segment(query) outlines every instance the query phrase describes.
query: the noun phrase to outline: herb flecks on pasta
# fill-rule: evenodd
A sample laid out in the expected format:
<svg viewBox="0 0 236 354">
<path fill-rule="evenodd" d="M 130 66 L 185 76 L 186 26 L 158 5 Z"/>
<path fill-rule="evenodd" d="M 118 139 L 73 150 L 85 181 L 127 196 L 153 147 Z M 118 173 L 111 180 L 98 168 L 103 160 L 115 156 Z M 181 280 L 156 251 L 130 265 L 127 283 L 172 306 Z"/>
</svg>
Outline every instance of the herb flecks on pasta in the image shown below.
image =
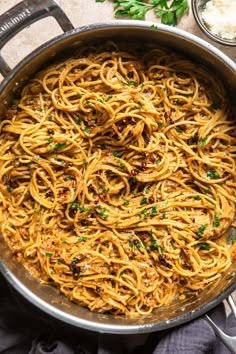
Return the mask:
<svg viewBox="0 0 236 354">
<path fill-rule="evenodd" d="M 131 316 L 148 315 L 157 307 L 169 304 L 176 298 L 183 299 L 186 293 L 200 290 L 221 277 L 230 267 L 235 245 L 226 245 L 226 236 L 235 216 L 236 187 L 235 154 L 236 150 L 235 125 L 230 115 L 225 93 L 220 82 L 197 64 L 166 50 L 109 42 L 96 47 L 89 46 L 80 50 L 75 56 L 38 73 L 22 90 L 20 99 L 13 103 L 0 125 L 0 190 L 1 202 L 0 207 L 1 229 L 6 241 L 20 262 L 43 282 L 56 286 L 71 300 L 94 311 Z"/>
</svg>

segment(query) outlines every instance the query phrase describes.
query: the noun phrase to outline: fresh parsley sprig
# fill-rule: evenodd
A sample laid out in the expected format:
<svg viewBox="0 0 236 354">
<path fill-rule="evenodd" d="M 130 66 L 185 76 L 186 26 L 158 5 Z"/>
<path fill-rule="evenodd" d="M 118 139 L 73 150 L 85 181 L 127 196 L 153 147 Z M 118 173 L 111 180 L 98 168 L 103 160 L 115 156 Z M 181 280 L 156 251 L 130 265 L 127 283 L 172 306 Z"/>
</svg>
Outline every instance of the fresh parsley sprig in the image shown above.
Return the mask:
<svg viewBox="0 0 236 354">
<path fill-rule="evenodd" d="M 161 22 L 167 25 L 176 26 L 178 21 L 188 9 L 188 4 L 187 0 L 114 0 L 114 5 L 115 17 L 121 18 L 122 17 L 129 17 L 136 20 L 145 20 L 145 17 L 148 11 L 154 10 L 156 16 L 161 18 Z M 96 2 L 102 3 L 106 0 L 96 0 Z"/>
</svg>

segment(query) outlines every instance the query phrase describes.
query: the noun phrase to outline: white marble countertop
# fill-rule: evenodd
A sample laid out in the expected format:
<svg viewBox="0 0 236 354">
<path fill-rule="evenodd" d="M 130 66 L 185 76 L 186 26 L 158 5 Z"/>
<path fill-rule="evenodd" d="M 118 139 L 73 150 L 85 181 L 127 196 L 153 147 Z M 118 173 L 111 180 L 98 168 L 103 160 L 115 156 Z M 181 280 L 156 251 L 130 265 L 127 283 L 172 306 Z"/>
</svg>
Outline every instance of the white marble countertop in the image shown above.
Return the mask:
<svg viewBox="0 0 236 354">
<path fill-rule="evenodd" d="M 61 33 L 62 31 L 54 19 L 51 17 L 43 19 L 23 30 L 7 43 L 2 52 L 3 56 L 12 68 L 14 66 L 29 53 L 43 43 Z M 107 0 L 103 3 L 96 3 L 96 0 L 56 0 L 65 12 L 75 27 L 79 27 L 83 25 L 87 25 L 93 23 L 102 22 L 115 19 L 114 17 L 113 6 L 114 2 L 111 0 Z M 179 23 L 178 27 L 194 34 L 206 40 L 220 49 L 235 61 L 236 61 L 236 47 L 227 47 L 213 42 L 207 37 L 203 33 L 198 27 L 193 17 L 191 9 L 185 14 Z M 0 15 L 10 8 L 20 2 L 20 0 L 0 0 Z M 155 17 L 154 12 L 150 12 L 145 19 L 155 22 L 160 21 Z"/>
</svg>

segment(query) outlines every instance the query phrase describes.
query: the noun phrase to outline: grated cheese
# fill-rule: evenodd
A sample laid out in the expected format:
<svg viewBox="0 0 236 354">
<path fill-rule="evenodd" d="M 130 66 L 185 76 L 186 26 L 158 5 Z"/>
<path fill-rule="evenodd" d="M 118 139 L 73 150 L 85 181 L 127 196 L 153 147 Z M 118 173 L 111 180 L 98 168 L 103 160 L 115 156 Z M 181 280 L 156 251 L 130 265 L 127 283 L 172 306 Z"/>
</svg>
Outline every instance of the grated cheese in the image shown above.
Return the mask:
<svg viewBox="0 0 236 354">
<path fill-rule="evenodd" d="M 236 0 L 211 0 L 206 3 L 206 7 L 202 13 L 202 17 L 205 22 L 213 34 L 225 39 L 236 39 Z"/>
</svg>

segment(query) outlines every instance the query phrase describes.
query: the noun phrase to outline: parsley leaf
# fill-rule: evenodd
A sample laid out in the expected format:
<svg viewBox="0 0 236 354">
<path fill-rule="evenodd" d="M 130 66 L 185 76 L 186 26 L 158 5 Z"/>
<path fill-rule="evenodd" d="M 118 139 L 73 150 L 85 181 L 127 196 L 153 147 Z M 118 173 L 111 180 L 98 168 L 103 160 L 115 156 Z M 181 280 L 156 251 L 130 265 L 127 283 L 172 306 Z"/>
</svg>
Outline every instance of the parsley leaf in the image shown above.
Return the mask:
<svg viewBox="0 0 236 354">
<path fill-rule="evenodd" d="M 211 247 L 210 246 L 209 244 L 205 243 L 200 243 L 199 245 L 201 249 L 208 250 L 209 251 Z"/>
<path fill-rule="evenodd" d="M 157 30 L 158 29 L 157 25 L 153 25 L 155 24 L 151 25 L 151 27 L 150 28 L 154 30 Z"/>
<path fill-rule="evenodd" d="M 67 142 L 62 142 L 64 143 L 56 143 L 53 149 L 54 150 L 62 149 L 66 147 L 67 146 Z"/>
<path fill-rule="evenodd" d="M 114 151 L 113 154 L 114 157 L 120 157 L 120 153 L 116 151 Z"/>
<path fill-rule="evenodd" d="M 84 128 L 84 132 L 88 134 L 90 134 L 90 130 L 89 127 L 85 126 Z"/>
<path fill-rule="evenodd" d="M 129 200 L 128 200 L 124 198 L 123 197 L 124 203 L 124 205 L 129 205 Z"/>
<path fill-rule="evenodd" d="M 218 172 L 213 170 L 207 172 L 207 176 L 211 179 L 215 179 L 220 178 L 220 176 Z"/>
<path fill-rule="evenodd" d="M 78 208 L 78 203 L 77 202 L 73 202 L 71 205 L 71 209 L 73 209 L 77 210 Z"/>
<path fill-rule="evenodd" d="M 78 238 L 78 242 L 86 241 L 87 239 L 87 237 L 82 236 Z"/>
<path fill-rule="evenodd" d="M 140 201 L 140 205 L 143 205 L 147 203 L 147 198 L 145 197 L 141 199 L 143 200 Z"/>
<path fill-rule="evenodd" d="M 150 216 L 156 216 L 157 214 L 157 207 L 155 206 L 153 206 L 151 210 Z"/>
<path fill-rule="evenodd" d="M 220 224 L 219 219 L 219 215 L 217 214 L 215 214 L 213 224 L 214 227 L 218 227 Z"/>
<path fill-rule="evenodd" d="M 210 189 L 205 189 L 204 192 L 205 194 L 210 193 Z"/>
<path fill-rule="evenodd" d="M 136 20 L 145 20 L 145 17 L 148 11 L 153 10 L 157 17 L 161 17 L 161 22 L 165 24 L 175 26 L 179 20 L 188 9 L 188 0 L 173 0 L 169 6 L 168 0 L 154 0 L 150 1 L 140 0 L 115 0 L 114 5 L 115 17 L 129 17 Z M 157 25 L 152 25 L 150 29 L 157 29 Z"/>
<path fill-rule="evenodd" d="M 151 249 L 154 250 L 159 250 L 161 254 L 162 253 L 164 252 L 164 251 L 163 247 L 160 245 L 156 243 L 152 243 L 151 245 Z"/>
<path fill-rule="evenodd" d="M 201 138 L 199 145 L 202 147 L 205 145 L 207 139 L 205 138 Z"/>
<path fill-rule="evenodd" d="M 203 234 L 205 229 L 208 225 L 209 224 L 205 224 L 201 226 L 200 226 L 198 230 L 197 234 L 199 237 L 203 237 Z"/>
<path fill-rule="evenodd" d="M 201 197 L 199 195 L 195 195 L 194 198 L 196 200 L 201 200 Z"/>
<path fill-rule="evenodd" d="M 99 211 L 98 212 L 100 216 L 104 219 L 107 219 L 108 217 L 108 213 L 107 215 L 106 210 L 100 207 L 99 206 Z"/>
<path fill-rule="evenodd" d="M 52 258 L 52 253 L 48 252 L 47 253 L 46 251 L 45 256 L 50 258 L 51 256 Z"/>
</svg>

